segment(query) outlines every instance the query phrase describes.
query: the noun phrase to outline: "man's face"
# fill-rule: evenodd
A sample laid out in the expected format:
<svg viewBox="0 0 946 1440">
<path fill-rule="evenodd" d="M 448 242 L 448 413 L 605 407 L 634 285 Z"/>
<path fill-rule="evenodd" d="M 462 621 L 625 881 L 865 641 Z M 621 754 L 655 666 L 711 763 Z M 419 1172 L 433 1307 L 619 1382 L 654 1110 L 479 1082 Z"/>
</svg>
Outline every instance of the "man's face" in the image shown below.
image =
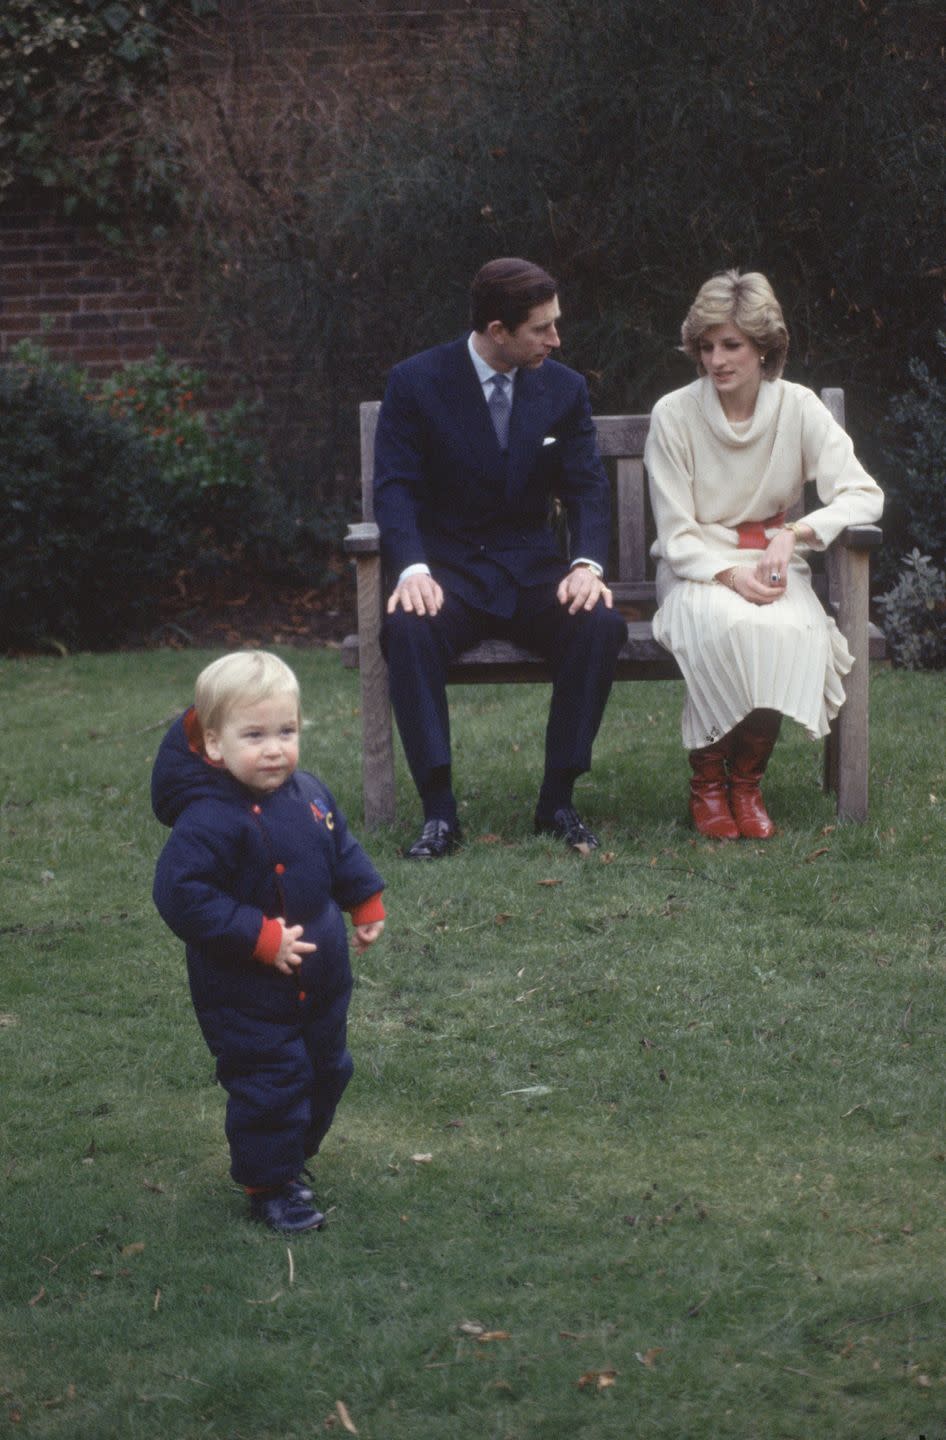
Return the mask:
<svg viewBox="0 0 946 1440">
<path fill-rule="evenodd" d="M 505 370 L 521 367 L 527 369 L 537 369 L 561 343 L 556 326 L 562 312 L 556 296 L 550 301 L 534 306 L 526 319 L 515 330 L 509 331 L 499 322 L 494 322 L 496 328 L 489 327 L 495 344 L 500 348 L 503 364 L 495 367 Z"/>
</svg>

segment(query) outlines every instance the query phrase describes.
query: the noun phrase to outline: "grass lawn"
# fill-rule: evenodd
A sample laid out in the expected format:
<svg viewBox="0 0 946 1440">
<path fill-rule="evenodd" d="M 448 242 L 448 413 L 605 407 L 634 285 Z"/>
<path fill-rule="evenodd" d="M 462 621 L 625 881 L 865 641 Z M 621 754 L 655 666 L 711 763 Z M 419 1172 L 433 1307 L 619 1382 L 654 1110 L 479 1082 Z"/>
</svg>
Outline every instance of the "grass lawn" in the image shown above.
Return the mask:
<svg viewBox="0 0 946 1440">
<path fill-rule="evenodd" d="M 583 862 L 530 835 L 547 701 L 545 688 L 457 688 L 452 695 L 458 780 L 468 845 L 443 865 L 408 866 L 397 853 L 415 835 L 416 804 L 401 773 L 402 820 L 393 831 L 362 838 L 388 882 L 386 936 L 358 962 L 350 1039 L 358 1069 L 317 1167 L 317 1194 L 331 1225 L 290 1242 L 250 1223 L 228 1175 L 221 1094 L 189 1005 L 181 946 L 153 912 L 149 887 L 163 832 L 149 813 L 149 768 L 165 722 L 188 701 L 204 652 L 166 652 L 3 663 L 0 762 L 0 1181 L 0 1434 L 84 1440 L 296 1440 L 353 1433 L 370 1440 L 946 1440 L 946 932 L 943 897 L 946 766 L 943 676 L 874 671 L 870 823 L 840 828 L 817 783 L 821 751 L 788 725 L 765 788 L 781 831 L 768 845 L 703 843 L 688 826 L 677 684 L 616 686 L 578 806 L 603 837 L 603 853 Z M 307 719 L 302 763 L 324 775 L 360 832 L 358 683 L 331 651 L 286 654 L 300 675 Z"/>
</svg>

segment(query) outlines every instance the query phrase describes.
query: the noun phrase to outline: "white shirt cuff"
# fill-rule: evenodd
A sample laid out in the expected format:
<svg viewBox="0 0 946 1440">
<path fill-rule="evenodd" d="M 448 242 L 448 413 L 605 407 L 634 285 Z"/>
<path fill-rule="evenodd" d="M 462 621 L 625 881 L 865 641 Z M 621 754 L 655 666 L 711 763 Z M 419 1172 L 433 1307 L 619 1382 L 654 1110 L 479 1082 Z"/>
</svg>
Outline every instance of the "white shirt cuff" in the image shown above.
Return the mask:
<svg viewBox="0 0 946 1440">
<path fill-rule="evenodd" d="M 406 579 L 416 575 L 424 574 L 428 575 L 431 573 L 428 565 L 422 561 L 408 566 L 403 570 L 398 578 L 397 587 L 399 587 Z"/>
<path fill-rule="evenodd" d="M 572 561 L 569 568 L 572 569 L 579 565 L 588 566 L 598 578 L 603 578 L 603 568 L 596 562 L 587 558 L 579 557 Z"/>
</svg>

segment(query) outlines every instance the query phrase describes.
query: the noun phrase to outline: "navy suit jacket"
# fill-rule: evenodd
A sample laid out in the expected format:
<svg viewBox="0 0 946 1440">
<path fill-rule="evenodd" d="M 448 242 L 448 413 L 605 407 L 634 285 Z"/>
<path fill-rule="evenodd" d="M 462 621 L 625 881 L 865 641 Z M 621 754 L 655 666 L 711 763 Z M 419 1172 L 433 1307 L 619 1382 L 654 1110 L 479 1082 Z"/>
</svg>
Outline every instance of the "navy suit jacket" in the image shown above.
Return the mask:
<svg viewBox="0 0 946 1440">
<path fill-rule="evenodd" d="M 481 385 L 464 338 L 418 354 L 393 368 L 380 412 L 375 445 L 374 503 L 385 566 L 394 579 L 410 564 L 426 562 L 444 589 L 482 610 L 500 616 L 511 616 L 523 594 L 557 585 L 568 567 L 550 522 L 550 500 L 558 494 L 565 509 L 571 555 L 607 566 L 610 525 L 610 487 L 598 453 L 586 382 L 578 373 L 550 358 L 535 370 L 520 368 L 516 375 L 507 455 L 500 451 Z"/>
</svg>

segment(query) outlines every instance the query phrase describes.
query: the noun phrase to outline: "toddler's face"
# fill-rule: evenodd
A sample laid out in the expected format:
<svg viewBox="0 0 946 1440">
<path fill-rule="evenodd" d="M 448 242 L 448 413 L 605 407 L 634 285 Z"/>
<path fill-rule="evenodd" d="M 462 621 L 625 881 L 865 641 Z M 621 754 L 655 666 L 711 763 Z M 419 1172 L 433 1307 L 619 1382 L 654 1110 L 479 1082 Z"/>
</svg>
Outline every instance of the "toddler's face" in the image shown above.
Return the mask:
<svg viewBox="0 0 946 1440">
<path fill-rule="evenodd" d="M 206 731 L 204 737 L 206 753 L 213 762 L 223 764 L 232 775 L 256 794 L 265 795 L 278 789 L 297 768 L 299 756 L 299 718 L 296 699 L 291 695 L 277 695 L 247 706 L 234 706 L 218 731 Z"/>
</svg>

